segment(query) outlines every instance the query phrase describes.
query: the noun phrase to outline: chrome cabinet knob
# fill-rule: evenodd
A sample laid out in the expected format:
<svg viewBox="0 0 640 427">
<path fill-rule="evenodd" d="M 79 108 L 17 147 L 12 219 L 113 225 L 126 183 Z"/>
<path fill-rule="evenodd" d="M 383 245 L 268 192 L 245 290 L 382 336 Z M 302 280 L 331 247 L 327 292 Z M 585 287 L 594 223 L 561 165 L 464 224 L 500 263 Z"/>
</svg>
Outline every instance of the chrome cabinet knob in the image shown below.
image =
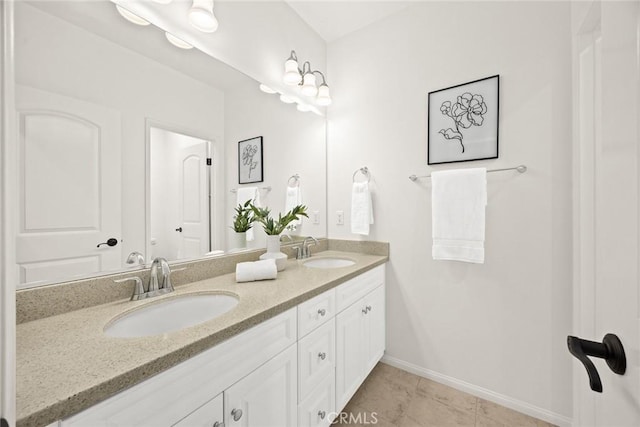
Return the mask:
<svg viewBox="0 0 640 427">
<path fill-rule="evenodd" d="M 365 314 L 369 313 L 368 312 L 368 309 L 367 311 L 366 307 L 362 309 L 362 313 Z"/>
<path fill-rule="evenodd" d="M 318 313 L 321 317 L 324 317 L 326 314 L 326 310 L 324 309 L 320 309 L 319 308 Z"/>
<path fill-rule="evenodd" d="M 318 356 L 321 360 L 325 360 L 326 356 L 326 353 L 324 352 L 320 352 L 318 355 Z"/>
<path fill-rule="evenodd" d="M 214 427 L 225 427 L 224 422 L 221 422 L 217 421 L 211 426 Z"/>
<path fill-rule="evenodd" d="M 372 310 L 372 307 L 369 305 L 367 306 L 366 307 L 367 312 Z"/>
<path fill-rule="evenodd" d="M 243 414 L 243 411 L 240 409 L 233 409 L 231 412 L 231 414 L 233 418 L 234 421 L 236 421 L 240 420 Z"/>
<path fill-rule="evenodd" d="M 319 411 L 318 412 L 318 416 L 321 418 L 319 419 L 324 419 L 326 415 L 326 412 L 321 410 Z"/>
</svg>

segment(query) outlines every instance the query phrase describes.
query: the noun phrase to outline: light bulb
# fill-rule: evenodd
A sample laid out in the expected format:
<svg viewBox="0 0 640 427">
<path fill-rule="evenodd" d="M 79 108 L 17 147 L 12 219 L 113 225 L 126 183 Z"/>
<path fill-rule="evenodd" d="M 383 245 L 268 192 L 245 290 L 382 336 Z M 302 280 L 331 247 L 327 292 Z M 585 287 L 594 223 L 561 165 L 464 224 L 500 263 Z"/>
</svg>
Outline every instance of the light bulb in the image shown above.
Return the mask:
<svg viewBox="0 0 640 427">
<path fill-rule="evenodd" d="M 303 84 L 301 89 L 302 95 L 313 97 L 318 93 L 318 89 L 316 86 L 316 79 L 314 74 L 309 72 L 309 73 L 304 74 L 303 79 Z"/>
<path fill-rule="evenodd" d="M 295 101 L 297 100 L 289 96 L 282 94 L 280 96 L 280 100 L 285 103 L 289 104 L 297 102 Z"/>
<path fill-rule="evenodd" d="M 288 59 L 285 63 L 285 73 L 283 79 L 284 83 L 288 85 L 297 85 L 301 82 L 301 77 L 300 73 L 298 69 L 298 62 L 294 59 Z"/>
<path fill-rule="evenodd" d="M 168 32 L 165 32 L 165 35 L 168 41 L 175 46 L 182 49 L 192 49 L 193 47 L 192 45 L 188 43 Z"/>
<path fill-rule="evenodd" d="M 116 8 L 120 15 L 130 22 L 135 24 L 137 25 L 146 26 L 151 25 L 149 24 L 151 23 L 146 20 L 131 12 L 117 4 L 116 3 Z"/>
<path fill-rule="evenodd" d="M 189 22 L 197 29 L 203 32 L 212 33 L 216 31 L 218 27 L 218 22 L 213 13 L 213 0 L 193 0 L 193 4 L 188 13 Z"/>
<path fill-rule="evenodd" d="M 264 84 L 260 84 L 259 89 L 260 87 L 260 90 L 266 93 L 270 94 L 274 94 L 277 92 L 268 86 Z"/>
<path fill-rule="evenodd" d="M 309 106 L 305 104 L 298 104 L 297 106 L 297 110 L 303 112 L 308 112 L 311 110 L 310 106 Z"/>
<path fill-rule="evenodd" d="M 321 106 L 327 106 L 331 104 L 332 100 L 330 96 L 329 88 L 326 84 L 322 84 L 318 89 L 318 94 L 316 99 L 316 103 Z"/>
</svg>

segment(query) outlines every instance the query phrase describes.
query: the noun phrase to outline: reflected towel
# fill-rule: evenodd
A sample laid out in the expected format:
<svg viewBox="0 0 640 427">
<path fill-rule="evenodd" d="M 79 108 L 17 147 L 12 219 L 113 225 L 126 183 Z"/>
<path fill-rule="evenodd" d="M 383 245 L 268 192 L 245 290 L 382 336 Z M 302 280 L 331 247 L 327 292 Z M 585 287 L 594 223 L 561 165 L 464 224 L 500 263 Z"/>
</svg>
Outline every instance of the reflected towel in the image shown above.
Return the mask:
<svg viewBox="0 0 640 427">
<path fill-rule="evenodd" d="M 236 206 L 240 204 L 244 205 L 247 200 L 252 200 L 252 204 L 256 206 L 256 207 L 260 207 L 260 202 L 259 191 L 258 187 L 242 187 L 237 189 L 237 197 Z M 254 232 L 253 227 L 246 231 L 246 241 L 254 241 Z"/>
<path fill-rule="evenodd" d="M 276 259 L 266 259 L 261 261 L 251 262 L 244 262 L 236 264 L 236 282 L 243 282 L 276 279 L 277 275 Z"/>
<path fill-rule="evenodd" d="M 351 232 L 355 234 L 368 235 L 370 230 L 370 225 L 374 223 L 373 214 L 371 194 L 370 194 L 368 182 L 354 182 L 352 188 L 351 219 Z"/>
<path fill-rule="evenodd" d="M 299 185 L 295 186 L 296 187 L 287 186 L 286 192 L 285 205 L 285 213 L 290 211 L 296 206 L 302 204 L 302 196 L 301 191 Z M 291 231 L 296 231 L 297 227 L 301 224 L 302 219 L 298 219 L 291 222 L 286 228 Z"/>
<path fill-rule="evenodd" d="M 434 260 L 453 260 L 474 263 L 484 263 L 485 217 L 485 210 L 487 202 L 486 168 L 475 168 L 473 169 L 451 170 L 432 173 L 432 228 L 433 240 L 432 255 Z"/>
</svg>

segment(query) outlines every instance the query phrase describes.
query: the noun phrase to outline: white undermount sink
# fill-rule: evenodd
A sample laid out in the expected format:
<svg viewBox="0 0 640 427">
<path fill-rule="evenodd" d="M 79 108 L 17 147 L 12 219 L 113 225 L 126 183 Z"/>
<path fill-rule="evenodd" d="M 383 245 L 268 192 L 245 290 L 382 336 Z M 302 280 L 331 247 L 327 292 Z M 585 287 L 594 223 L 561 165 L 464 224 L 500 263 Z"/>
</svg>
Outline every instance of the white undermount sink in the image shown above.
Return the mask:
<svg viewBox="0 0 640 427">
<path fill-rule="evenodd" d="M 304 266 L 307 267 L 323 269 L 329 269 L 345 267 L 350 266 L 355 264 L 355 261 L 349 259 L 343 258 L 336 258 L 325 257 L 321 258 L 313 258 L 303 263 Z"/>
<path fill-rule="evenodd" d="M 145 305 L 111 321 L 105 326 L 104 331 L 107 336 L 123 338 L 153 336 L 175 331 L 202 323 L 215 318 L 229 311 L 239 303 L 238 298 L 230 295 L 208 293 L 210 294 L 188 294 L 169 298 Z"/>
</svg>

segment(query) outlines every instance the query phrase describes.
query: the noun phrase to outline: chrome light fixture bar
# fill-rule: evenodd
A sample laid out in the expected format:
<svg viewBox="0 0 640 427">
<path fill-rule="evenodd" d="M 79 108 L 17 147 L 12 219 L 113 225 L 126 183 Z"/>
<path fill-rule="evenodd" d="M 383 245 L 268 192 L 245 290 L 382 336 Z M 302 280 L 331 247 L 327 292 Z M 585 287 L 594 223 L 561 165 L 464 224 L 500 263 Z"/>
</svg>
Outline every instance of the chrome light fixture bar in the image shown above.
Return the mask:
<svg viewBox="0 0 640 427">
<path fill-rule="evenodd" d="M 316 97 L 316 104 L 322 106 L 329 106 L 332 102 L 330 95 L 329 87 L 326 83 L 325 77 L 323 73 L 317 70 L 313 70 L 309 61 L 303 63 L 302 69 L 299 68 L 298 60 L 296 52 L 292 50 L 290 55 L 284 65 L 285 69 L 283 77 L 284 83 L 291 86 L 298 85 L 302 94 L 309 97 Z M 318 87 L 316 83 L 316 73 L 322 78 L 322 84 Z"/>
</svg>

